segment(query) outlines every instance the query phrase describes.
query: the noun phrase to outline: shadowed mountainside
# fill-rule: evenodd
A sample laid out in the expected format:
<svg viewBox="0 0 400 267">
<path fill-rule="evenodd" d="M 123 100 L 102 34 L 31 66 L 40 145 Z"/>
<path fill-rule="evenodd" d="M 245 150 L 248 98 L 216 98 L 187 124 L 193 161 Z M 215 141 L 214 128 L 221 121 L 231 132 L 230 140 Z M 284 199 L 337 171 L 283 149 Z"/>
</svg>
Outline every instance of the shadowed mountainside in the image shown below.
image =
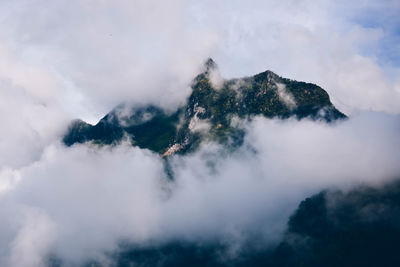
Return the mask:
<svg viewBox="0 0 400 267">
<path fill-rule="evenodd" d="M 244 243 L 239 251 L 232 255 L 226 243 L 217 241 L 207 243 L 203 242 L 172 241 L 164 244 L 156 244 L 145 246 L 121 245 L 120 250 L 111 255 L 112 266 L 139 266 L 143 267 L 158 266 L 162 267 L 175 266 L 275 266 L 279 267 L 314 266 L 386 266 L 390 267 L 400 266 L 400 255 L 397 250 L 400 242 L 400 180 L 378 187 L 359 187 L 347 192 L 331 190 L 323 191 L 302 201 L 287 223 L 287 229 L 282 241 L 276 245 L 260 245 L 257 240 L 252 238 Z M 94 261 L 85 266 L 102 266 Z M 49 264 L 53 266 L 63 266 L 56 264 Z"/>
<path fill-rule="evenodd" d="M 398 181 L 379 188 L 367 187 L 360 187 L 346 193 L 339 191 L 325 191 L 306 199 L 300 204 L 298 209 L 289 220 L 287 233 L 284 242 L 276 249 L 276 258 L 281 259 L 285 266 L 400 266 L 400 255 L 397 250 L 400 242 L 400 182 Z"/>
</svg>

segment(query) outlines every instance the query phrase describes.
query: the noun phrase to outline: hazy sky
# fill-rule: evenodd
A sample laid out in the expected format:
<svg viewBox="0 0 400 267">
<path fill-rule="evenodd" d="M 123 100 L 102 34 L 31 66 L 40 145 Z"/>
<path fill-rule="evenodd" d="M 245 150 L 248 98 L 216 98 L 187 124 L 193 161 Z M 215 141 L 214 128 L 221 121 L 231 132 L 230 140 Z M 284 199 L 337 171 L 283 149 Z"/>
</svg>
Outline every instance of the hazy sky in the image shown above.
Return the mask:
<svg viewBox="0 0 400 267">
<path fill-rule="evenodd" d="M 167 1 L 20 0 L 0 2 L 0 176 L 0 228 L 0 266 L 37 266 L 52 252 L 72 264 L 91 257 L 107 262 L 102 252 L 113 250 L 121 239 L 127 239 L 137 244 L 153 241 L 160 242 L 173 239 L 206 240 L 217 238 L 240 250 L 240 243 L 253 234 L 264 237 L 267 243 L 278 240 L 288 217 L 303 198 L 325 187 L 347 188 L 358 183 L 380 184 L 400 176 L 400 118 L 400 18 L 400 3 L 396 1 L 257 1 L 189 1 L 177 0 Z M 243 148 L 228 156 L 216 144 L 205 144 L 200 151 L 187 157 L 171 158 L 176 177 L 175 183 L 166 183 L 161 156 L 125 144 L 115 147 L 98 148 L 82 145 L 66 148 L 60 143 L 60 139 L 71 119 L 79 117 L 94 123 L 121 101 L 128 100 L 137 104 L 153 103 L 172 110 L 183 103 L 190 92 L 189 82 L 200 70 L 205 59 L 210 56 L 215 59 L 223 76 L 228 78 L 252 75 L 269 69 L 284 77 L 316 83 L 327 90 L 336 106 L 350 116 L 350 120 L 334 125 L 308 121 L 255 119 L 252 123 L 244 123 L 248 133 Z"/>
<path fill-rule="evenodd" d="M 193 1 L 173 0 L 168 2 L 151 0 L 143 1 L 76 1 L 36 1 L 21 0 L 17 1 L 1 1 L 0 6 L 1 35 L 0 42 L 0 54 L 2 58 L 0 77 L 15 86 L 20 86 L 29 96 L 42 103 L 57 101 L 60 111 L 71 117 L 82 117 L 94 122 L 122 100 L 128 98 L 138 102 L 152 102 L 166 106 L 176 105 L 183 102 L 189 91 L 187 84 L 198 71 L 205 58 L 212 56 L 219 65 L 223 76 L 228 78 L 250 75 L 270 69 L 285 77 L 317 83 L 329 92 L 336 105 L 347 113 L 357 109 L 375 110 L 396 113 L 400 112 L 399 73 L 400 64 L 399 53 L 399 21 L 400 5 L 398 1 L 309 1 L 258 1 Z"/>
</svg>

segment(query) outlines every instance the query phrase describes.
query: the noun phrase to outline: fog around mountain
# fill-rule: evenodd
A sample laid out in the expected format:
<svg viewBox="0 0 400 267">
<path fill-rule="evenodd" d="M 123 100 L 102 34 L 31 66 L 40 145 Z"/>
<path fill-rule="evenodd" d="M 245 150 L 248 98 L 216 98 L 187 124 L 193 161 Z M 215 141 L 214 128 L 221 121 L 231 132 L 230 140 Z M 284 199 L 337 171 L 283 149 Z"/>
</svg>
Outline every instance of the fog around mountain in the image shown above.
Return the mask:
<svg viewBox="0 0 400 267">
<path fill-rule="evenodd" d="M 301 262 L 306 266 L 317 266 L 335 252 L 352 251 L 343 247 L 349 244 L 363 251 L 375 251 L 360 244 L 341 242 L 367 236 L 372 244 L 385 247 L 400 240 L 396 225 L 398 208 L 396 180 L 400 178 L 400 113 L 398 25 L 398 1 L 300 1 L 218 1 L 134 1 L 37 1 L 22 1 L 1 1 L 0 11 L 0 124 L 0 266 L 80 266 L 91 263 L 108 266 L 137 263 L 145 266 L 193 263 L 202 266 L 278 263 L 277 259 L 286 259 L 291 264 Z M 85 143 L 66 146 L 63 139 L 72 120 L 78 118 L 94 124 L 121 103 L 128 101 L 134 107 L 155 105 L 170 113 L 185 105 L 192 91 L 191 82 L 203 69 L 203 63 L 209 57 L 215 58 L 220 70 L 211 78 L 214 88 L 220 88 L 222 79 L 246 77 L 269 70 L 289 79 L 316 84 L 326 90 L 334 106 L 349 118 L 330 123 L 310 118 L 269 118 L 259 114 L 233 121 L 244 131 L 243 143 L 232 150 L 220 143 L 207 139 L 189 154 L 173 153 L 167 157 L 148 149 L 134 146 L 127 139 L 112 145 Z M 282 86 L 277 84 L 276 91 L 289 107 L 295 103 Z M 391 250 L 386 249 L 388 262 L 397 263 Z M 371 237 L 371 229 L 378 229 L 384 238 Z M 333 235 L 336 246 L 325 246 Z M 208 129 L 207 125 L 199 124 L 200 129 Z"/>
<path fill-rule="evenodd" d="M 78 145 L 68 148 L 58 142 L 47 147 L 38 161 L 21 169 L 3 169 L 2 174 L 3 183 L 1 213 L 5 215 L 2 225 L 2 259 L 4 264 L 27 265 L 38 264 L 49 252 L 75 264 L 88 259 L 104 260 L 105 252 L 114 250 L 122 239 L 136 245 L 160 243 L 177 240 L 196 242 L 211 242 L 217 239 L 240 251 L 241 243 L 255 235 L 268 245 L 278 243 L 285 229 L 287 220 L 301 200 L 313 193 L 328 187 L 348 189 L 361 183 L 376 185 L 397 178 L 400 172 L 398 162 L 400 146 L 397 136 L 399 129 L 398 116 L 373 113 L 363 113 L 337 125 L 328 125 L 322 122 L 289 120 L 284 121 L 259 118 L 246 125 L 248 133 L 244 145 L 236 152 L 227 154 L 222 147 L 211 143 L 205 145 L 197 152 L 188 156 L 174 156 L 171 160 L 176 179 L 171 183 L 165 173 L 161 156 L 123 143 L 117 147 Z"/>
</svg>

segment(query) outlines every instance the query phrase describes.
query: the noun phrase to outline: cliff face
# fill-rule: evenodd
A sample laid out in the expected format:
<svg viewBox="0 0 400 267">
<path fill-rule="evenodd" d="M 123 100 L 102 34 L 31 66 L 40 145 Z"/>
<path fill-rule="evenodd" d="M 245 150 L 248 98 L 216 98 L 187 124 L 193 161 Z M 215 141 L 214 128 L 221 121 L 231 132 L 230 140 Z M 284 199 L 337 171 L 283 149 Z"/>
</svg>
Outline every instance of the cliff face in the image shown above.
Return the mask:
<svg viewBox="0 0 400 267">
<path fill-rule="evenodd" d="M 99 144 L 115 144 L 128 137 L 132 144 L 167 156 L 174 153 L 185 153 L 193 150 L 204 140 L 212 140 L 234 147 L 241 144 L 245 131 L 239 127 L 237 122 L 244 119 L 251 119 L 252 116 L 259 115 L 269 118 L 285 119 L 291 117 L 299 119 L 308 118 L 315 120 L 322 120 L 328 123 L 340 119 L 347 117 L 333 106 L 326 91 L 316 85 L 283 78 L 270 71 L 266 71 L 253 76 L 238 79 L 224 80 L 218 75 L 218 68 L 211 58 L 205 63 L 204 72 L 195 77 L 192 83 L 192 92 L 185 105 L 171 114 L 155 106 L 131 107 L 125 104 L 121 104 L 103 118 L 95 125 L 91 125 L 79 120 L 73 122 L 63 140 L 65 144 L 69 146 L 75 143 L 83 143 L 89 141 Z"/>
</svg>

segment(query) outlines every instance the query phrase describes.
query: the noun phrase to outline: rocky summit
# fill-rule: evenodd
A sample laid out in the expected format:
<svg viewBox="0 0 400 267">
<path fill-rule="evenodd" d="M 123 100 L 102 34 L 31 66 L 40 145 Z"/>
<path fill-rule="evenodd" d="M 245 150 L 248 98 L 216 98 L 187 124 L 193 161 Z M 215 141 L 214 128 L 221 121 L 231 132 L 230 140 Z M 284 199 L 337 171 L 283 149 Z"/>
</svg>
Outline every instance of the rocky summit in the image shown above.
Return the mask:
<svg viewBox="0 0 400 267">
<path fill-rule="evenodd" d="M 153 105 L 137 107 L 133 107 L 127 104 L 119 105 L 104 117 L 95 125 L 91 125 L 81 120 L 73 121 L 63 139 L 65 145 L 70 146 L 76 143 L 92 142 L 96 144 L 117 144 L 123 140 L 130 140 L 132 145 L 151 150 L 166 156 L 176 153 L 185 153 L 195 150 L 203 140 L 211 140 L 232 147 L 238 146 L 242 143 L 245 132 L 240 126 L 241 121 L 248 120 L 257 115 L 271 118 L 286 119 L 292 117 L 300 120 L 305 118 L 324 121 L 328 123 L 346 118 L 344 114 L 335 108 L 331 102 L 328 93 L 317 85 L 283 78 L 270 71 L 266 71 L 250 77 L 226 80 L 221 78 L 216 64 L 211 58 L 204 63 L 204 71 L 195 77 L 191 85 L 192 91 L 184 106 L 171 113 Z"/>
</svg>

